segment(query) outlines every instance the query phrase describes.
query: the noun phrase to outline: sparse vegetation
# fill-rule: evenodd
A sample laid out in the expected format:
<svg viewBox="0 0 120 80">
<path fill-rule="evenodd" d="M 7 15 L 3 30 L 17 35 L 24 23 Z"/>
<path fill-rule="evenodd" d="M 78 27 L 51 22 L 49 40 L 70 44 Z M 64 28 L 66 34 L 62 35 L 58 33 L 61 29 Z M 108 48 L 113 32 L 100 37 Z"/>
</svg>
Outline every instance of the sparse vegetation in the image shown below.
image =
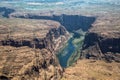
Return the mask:
<svg viewBox="0 0 120 80">
<path fill-rule="evenodd" d="M 60 80 L 118 80 L 120 79 L 119 75 L 120 77 L 120 63 L 115 62 L 109 63 L 107 63 L 103 61 L 97 60 L 98 61 L 94 60 L 78 60 L 75 65 L 67 68 L 66 69 L 64 75 L 63 73 L 63 78 Z"/>
</svg>

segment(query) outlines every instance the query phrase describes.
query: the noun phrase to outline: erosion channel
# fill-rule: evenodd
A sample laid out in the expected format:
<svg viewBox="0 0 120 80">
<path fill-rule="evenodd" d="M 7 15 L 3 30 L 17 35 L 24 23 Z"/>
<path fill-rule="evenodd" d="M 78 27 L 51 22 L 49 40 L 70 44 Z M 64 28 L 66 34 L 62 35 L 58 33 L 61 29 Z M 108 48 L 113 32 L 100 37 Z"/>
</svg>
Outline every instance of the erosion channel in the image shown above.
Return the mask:
<svg viewBox="0 0 120 80">
<path fill-rule="evenodd" d="M 66 29 L 71 35 L 70 39 L 69 39 L 65 45 L 63 45 L 63 49 L 62 47 L 57 53 L 57 56 L 59 60 L 61 66 L 65 68 L 66 67 L 72 65 L 72 63 L 73 63 L 79 58 L 83 42 L 84 42 L 84 38 L 85 34 L 89 29 L 91 26 L 92 28 L 92 25 L 96 19 L 96 17 L 90 16 L 74 15 L 61 14 L 59 15 L 52 15 L 44 16 L 33 14 L 26 14 L 26 16 L 22 15 L 14 14 L 16 15 L 12 15 L 12 17 L 22 18 L 31 19 L 36 19 L 51 20 L 59 22 L 60 24 L 66 28 Z"/>
</svg>

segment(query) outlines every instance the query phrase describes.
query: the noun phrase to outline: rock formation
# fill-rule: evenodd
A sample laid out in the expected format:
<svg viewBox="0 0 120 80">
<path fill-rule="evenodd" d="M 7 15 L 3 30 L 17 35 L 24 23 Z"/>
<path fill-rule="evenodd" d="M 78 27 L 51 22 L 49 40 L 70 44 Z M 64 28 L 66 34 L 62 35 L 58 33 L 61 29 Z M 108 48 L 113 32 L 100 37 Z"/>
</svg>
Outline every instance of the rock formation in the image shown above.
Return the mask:
<svg viewBox="0 0 120 80">
<path fill-rule="evenodd" d="M 95 23 L 94 22 L 93 26 L 88 32 L 85 37 L 83 48 L 81 56 L 81 58 L 85 58 L 90 59 L 90 58 L 100 60 L 113 61 L 120 62 L 120 28 L 119 19 L 120 21 L 119 17 L 114 16 L 111 18 L 112 17 L 108 17 L 111 19 L 105 19 L 104 20 L 105 16 L 103 17 L 99 17 Z"/>
<path fill-rule="evenodd" d="M 4 19 L 0 19 L 0 60 L 0 79 L 5 80 L 37 80 L 35 79 L 44 80 L 58 80 L 60 79 L 62 75 L 62 71 L 63 71 L 54 53 L 68 40 L 69 36 L 69 34 L 64 27 L 61 26 L 58 22 L 47 20 L 35 20 L 17 19 L 6 19 L 2 18 Z"/>
<path fill-rule="evenodd" d="M 106 62 L 101 60 L 96 60 L 87 59 L 83 60 L 78 60 L 76 65 L 75 63 L 74 65 L 69 67 L 65 69 L 65 71 L 61 80 L 118 80 L 120 79 L 119 75 L 120 77 L 120 63 L 115 62 L 107 63 Z"/>
<path fill-rule="evenodd" d="M 120 17 L 115 15 L 105 16 L 107 15 L 101 15 L 96 18 L 94 17 L 88 17 L 77 15 L 68 15 L 64 14 L 56 15 L 47 15 L 35 14 L 11 13 L 14 11 L 6 13 L 1 16 L 8 17 L 12 18 L 10 19 L 0 19 L 0 47 L 1 51 L 0 56 L 4 56 L 5 57 L 0 57 L 1 62 L 0 73 L 0 79 L 7 79 L 7 80 L 11 79 L 16 80 L 16 79 L 23 80 L 27 80 L 42 79 L 46 80 L 50 79 L 55 80 L 59 80 L 62 74 L 62 70 L 58 62 L 54 53 L 61 48 L 64 43 L 69 39 L 69 33 L 66 31 L 72 32 L 76 31 L 80 29 L 84 31 L 87 31 L 82 49 L 80 57 L 81 59 L 90 59 L 88 62 L 87 62 L 83 60 L 82 66 L 83 65 L 82 69 L 81 67 L 81 63 L 76 65 L 78 73 L 73 73 L 74 77 L 78 76 L 77 78 L 79 80 L 79 78 L 83 78 L 92 80 L 96 79 L 94 75 L 93 74 L 94 77 L 87 78 L 85 77 L 90 75 L 86 73 L 84 74 L 86 75 L 80 76 L 82 73 L 78 75 L 79 71 L 79 67 L 82 70 L 83 67 L 83 72 L 84 73 L 85 66 L 88 70 L 92 70 L 88 67 L 89 65 L 91 69 L 93 64 L 97 72 L 100 73 L 98 72 L 100 71 L 96 69 L 101 69 L 101 64 L 105 71 L 107 71 L 104 69 L 111 67 L 110 65 L 102 61 L 99 61 L 101 62 L 100 66 L 95 66 L 99 64 L 99 63 L 100 62 L 95 60 L 103 60 L 110 62 L 115 61 L 113 64 L 116 69 L 115 71 L 114 71 L 112 66 L 112 68 L 113 72 L 107 72 L 104 74 L 110 76 L 115 74 L 111 74 L 117 71 L 116 70 L 120 68 L 119 67 L 119 63 L 115 63 L 120 62 Z M 17 18 L 27 18 L 25 19 L 15 19 Z M 117 74 L 115 78 L 116 80 L 119 75 L 119 73 L 117 77 Z M 4 11 L 7 11 L 6 7 Z M 104 64 L 107 67 L 103 67 Z M 103 76 L 103 72 L 101 70 L 101 74 L 102 73 Z M 72 77 L 70 76 L 69 80 Z M 69 73 L 69 69 L 68 67 L 68 71 Z M 69 75 L 72 73 L 71 71 Z M 74 71 L 73 68 L 72 71 Z M 33 20 L 36 19 L 38 20 Z M 95 64 L 93 63 L 96 62 Z M 92 73 L 95 74 L 97 73 Z"/>
</svg>

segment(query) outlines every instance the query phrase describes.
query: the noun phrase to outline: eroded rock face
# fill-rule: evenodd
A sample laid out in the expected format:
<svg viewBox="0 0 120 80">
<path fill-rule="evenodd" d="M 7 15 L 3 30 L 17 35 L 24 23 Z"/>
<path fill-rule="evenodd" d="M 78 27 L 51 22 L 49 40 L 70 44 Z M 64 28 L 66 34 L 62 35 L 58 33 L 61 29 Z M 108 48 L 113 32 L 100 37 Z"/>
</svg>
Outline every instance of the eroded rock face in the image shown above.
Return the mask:
<svg viewBox="0 0 120 80">
<path fill-rule="evenodd" d="M 17 47 L 17 48 L 9 46 L 0 46 L 0 61 L 1 59 L 0 63 L 1 67 L 0 65 L 0 79 L 5 80 L 34 80 L 36 79 L 45 80 L 45 79 L 49 80 L 53 79 L 52 80 L 60 79 L 62 73 L 62 69 L 57 61 L 55 56 L 52 54 L 51 53 L 51 52 L 46 49 L 34 49 L 27 47 Z"/>
<path fill-rule="evenodd" d="M 88 32 L 85 37 L 83 48 L 81 56 L 81 58 L 85 58 L 90 59 L 90 58 L 103 60 L 111 61 L 115 61 L 120 62 L 120 28 L 119 19 L 120 21 L 119 17 L 117 18 L 116 19 L 114 15 L 113 17 L 115 18 L 107 19 L 107 22 L 105 18 L 101 18 L 94 23 L 93 26 Z"/>
<path fill-rule="evenodd" d="M 1 36 L 0 43 L 1 47 L 3 44 L 3 46 L 8 45 L 16 47 L 27 46 L 31 47 L 32 48 L 37 48 L 41 49 L 45 48 L 51 50 L 49 51 L 54 51 L 58 49 L 62 44 L 63 42 L 63 44 L 67 41 L 69 37 L 69 33 L 67 32 L 65 28 L 58 23 L 53 21 L 54 22 L 47 20 L 49 21 L 45 20 L 45 21 L 43 20 L 39 21 L 39 20 L 37 21 L 36 19 L 36 22 L 32 22 L 34 24 L 29 24 L 28 26 L 28 23 L 31 23 L 29 20 L 21 19 L 22 20 L 26 21 L 27 23 L 23 23 L 19 22 L 20 20 L 17 21 L 18 24 L 17 25 L 12 22 L 13 21 L 15 20 L 10 18 L 11 22 L 9 20 L 4 20 L 2 21 L 1 19 L 1 26 L 0 24 L 1 31 L 0 38 Z M 4 21 L 6 21 L 10 24 L 5 24 L 7 25 L 11 24 L 14 26 L 8 26 L 10 27 L 4 26 L 6 25 L 2 22 Z M 35 20 L 30 20 L 32 21 L 33 21 Z M 19 24 L 21 25 L 18 25 Z M 35 24 L 37 25 L 34 25 Z M 15 30 L 12 30 L 13 29 Z M 27 31 L 24 31 L 25 30 Z"/>
<path fill-rule="evenodd" d="M 54 29 L 56 28 L 51 29 L 44 39 L 44 43 L 45 47 L 46 48 L 52 52 L 53 51 L 59 50 L 59 48 L 61 48 L 64 43 L 66 43 L 70 36 L 69 34 L 63 26 L 61 26 L 57 29 Z"/>
<path fill-rule="evenodd" d="M 72 32 L 76 31 L 77 30 L 82 29 L 83 31 L 87 31 L 91 26 L 92 22 L 93 24 L 96 19 L 97 18 L 93 16 L 89 16 L 75 15 L 62 14 L 56 15 L 58 14 L 52 15 L 54 14 L 48 15 L 49 14 L 45 15 L 38 14 L 26 13 L 14 13 L 8 16 L 18 18 L 24 18 L 29 19 L 27 18 L 32 19 L 41 19 L 52 20 L 56 21 L 60 23 L 65 27 L 67 31 Z"/>
<path fill-rule="evenodd" d="M 67 41 L 69 37 L 69 35 L 65 28 L 61 26 L 58 28 L 54 28 L 50 29 L 48 33 L 47 32 L 46 37 L 42 38 L 37 38 L 35 37 L 30 40 L 31 39 L 28 40 L 23 38 L 21 39 L 16 39 L 10 38 L 3 40 L 0 41 L 0 44 L 5 46 L 6 45 L 14 46 L 17 47 L 24 46 L 28 46 L 32 48 L 35 48 L 33 47 L 41 49 L 45 48 L 50 50 L 53 51 L 58 47 L 60 46 L 60 42 L 62 45 L 62 42 Z M 58 45 L 59 42 L 59 46 L 55 46 Z"/>
<path fill-rule="evenodd" d="M 0 79 L 13 80 L 37 80 L 35 79 L 44 80 L 58 80 L 61 78 L 63 71 L 54 53 L 67 41 L 69 37 L 69 33 L 67 32 L 65 28 L 58 23 L 53 21 L 45 20 L 34 20 L 16 19 L 0 19 L 0 66 Z M 3 22 L 5 21 L 6 23 Z"/>
</svg>

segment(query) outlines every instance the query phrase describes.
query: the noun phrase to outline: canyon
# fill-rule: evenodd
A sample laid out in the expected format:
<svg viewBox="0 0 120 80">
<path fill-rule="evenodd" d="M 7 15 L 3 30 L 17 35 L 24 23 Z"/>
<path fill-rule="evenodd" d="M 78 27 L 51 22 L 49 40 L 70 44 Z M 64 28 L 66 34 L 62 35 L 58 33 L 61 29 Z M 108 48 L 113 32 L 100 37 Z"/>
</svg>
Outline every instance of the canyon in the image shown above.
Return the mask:
<svg viewBox="0 0 120 80">
<path fill-rule="evenodd" d="M 62 14 L 60 13 L 54 14 L 54 11 L 49 11 L 49 12 L 45 14 L 41 12 L 42 13 L 34 13 L 20 12 L 15 10 L 15 9 L 4 7 L 0 7 L 0 63 L 0 79 L 3 80 L 75 80 L 73 79 L 80 80 L 108 80 L 106 79 L 113 80 L 119 80 L 120 72 L 120 36 L 120 19 L 119 12 L 117 13 L 99 13 L 89 14 L 83 13 L 84 15 L 79 14 L 83 12 L 76 13 L 72 12 L 70 14 L 62 12 Z"/>
<path fill-rule="evenodd" d="M 1 64 L 0 71 L 0 79 L 4 80 L 32 80 L 36 79 L 45 80 L 52 79 L 57 80 L 55 79 L 60 79 L 63 71 L 54 53 L 56 51 L 68 40 L 69 36 L 69 34 L 64 27 L 59 24 L 58 22 L 47 20 L 35 20 L 17 19 L 6 19 L 2 18 L 4 19 L 0 19 L 0 61 L 1 59 L 0 66 Z"/>
<path fill-rule="evenodd" d="M 119 24 L 120 26 L 119 20 L 120 22 L 120 17 L 116 16 L 112 16 L 108 18 L 107 19 L 107 20 L 103 18 L 107 18 L 104 16 L 100 18 L 98 18 L 98 20 L 93 24 L 93 28 L 89 29 L 88 34 L 87 32 L 86 37 L 84 41 L 83 50 L 81 56 L 81 58 L 91 58 L 99 60 L 103 59 L 104 60 L 110 61 L 110 62 L 114 60 L 114 61 L 119 62 L 120 62 L 120 53 L 119 55 L 120 51 L 120 28 Z"/>
<path fill-rule="evenodd" d="M 108 61 L 112 61 L 113 60 L 118 62 L 120 61 L 119 56 L 120 58 L 119 52 L 120 54 L 120 36 L 119 32 L 120 30 L 119 23 L 120 19 L 119 14 L 113 15 L 115 14 L 111 14 L 107 16 L 102 14 L 102 15 L 100 14 L 97 18 L 97 14 L 96 16 L 90 16 L 72 15 L 68 15 L 64 14 L 58 15 L 43 15 L 29 14 L 25 14 L 13 13 L 15 14 L 11 14 L 10 17 L 22 18 L 39 19 L 46 19 L 50 20 L 57 21 L 66 28 L 67 31 L 71 33 L 75 33 L 80 30 L 81 30 L 88 33 L 85 36 L 85 38 L 84 43 L 82 47 L 82 51 L 80 56 L 81 60 L 83 58 L 89 58 L 100 59 Z M 82 33 L 78 33 L 79 36 Z"/>
</svg>

